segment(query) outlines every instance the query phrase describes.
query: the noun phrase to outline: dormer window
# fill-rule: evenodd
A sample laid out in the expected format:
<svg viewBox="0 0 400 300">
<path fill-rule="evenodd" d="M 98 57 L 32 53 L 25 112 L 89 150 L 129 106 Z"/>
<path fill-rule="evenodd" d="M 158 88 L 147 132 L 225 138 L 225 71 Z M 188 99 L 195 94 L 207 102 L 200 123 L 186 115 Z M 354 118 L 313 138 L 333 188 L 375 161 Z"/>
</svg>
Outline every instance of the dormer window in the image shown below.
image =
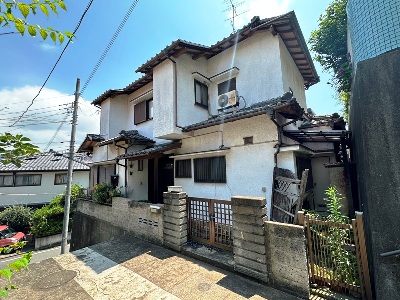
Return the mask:
<svg viewBox="0 0 400 300">
<path fill-rule="evenodd" d="M 197 80 L 194 80 L 194 84 L 195 100 L 195 104 L 203 107 L 206 108 L 208 107 L 208 86 L 201 82 Z"/>
<path fill-rule="evenodd" d="M 153 99 L 150 99 L 139 103 L 134 106 L 134 124 L 136 125 L 146 121 L 149 120 L 153 119 Z"/>
</svg>

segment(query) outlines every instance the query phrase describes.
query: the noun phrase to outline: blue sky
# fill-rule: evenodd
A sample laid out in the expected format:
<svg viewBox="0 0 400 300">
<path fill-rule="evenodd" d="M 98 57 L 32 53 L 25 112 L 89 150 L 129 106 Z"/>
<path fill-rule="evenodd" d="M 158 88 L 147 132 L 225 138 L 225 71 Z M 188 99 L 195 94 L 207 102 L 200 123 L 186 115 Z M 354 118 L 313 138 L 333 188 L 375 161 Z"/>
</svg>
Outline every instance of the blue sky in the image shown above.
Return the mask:
<svg viewBox="0 0 400 300">
<path fill-rule="evenodd" d="M 1 60 L 2 64 L 0 75 L 0 104 L 4 106 L 0 111 L 0 130 L 24 133 L 43 148 L 52 137 L 59 125 L 56 120 L 63 120 L 65 110 L 56 106 L 74 101 L 72 96 L 66 97 L 74 93 L 76 77 L 80 77 L 82 86 L 87 79 L 133 1 L 108 1 L 94 0 L 76 36 L 74 43 L 69 46 L 46 86 L 45 90 L 32 107 L 43 114 L 35 115 L 31 113 L 22 125 L 26 126 L 9 128 L 10 120 L 1 120 L 2 115 L 16 116 L 25 109 L 44 81 L 61 52 L 65 44 L 61 45 L 28 36 L 12 35 L 0 35 Z M 179 38 L 206 45 L 211 45 L 232 33 L 231 23 L 227 20 L 229 12 L 223 12 L 227 7 L 224 0 L 181 1 L 173 0 L 140 0 L 99 69 L 82 96 L 86 101 L 81 101 L 77 142 L 78 146 L 87 132 L 98 132 L 99 115 L 88 103 L 108 89 L 123 88 L 142 75 L 135 73 L 136 68 L 149 59 L 174 40 Z M 247 0 L 237 8 L 237 13 L 247 11 L 235 19 L 235 27 L 239 28 L 248 23 L 253 16 L 270 17 L 294 10 L 306 41 L 317 26 L 318 18 L 331 1 L 327 0 Z M 318 114 L 328 114 L 341 111 L 334 96 L 334 91 L 327 83 L 331 75 L 322 72 L 320 65 L 314 62 L 321 79 L 320 83 L 310 88 L 306 93 L 308 105 Z M 51 26 L 56 29 L 73 31 L 80 17 L 89 1 L 67 1 L 68 12 L 60 11 L 58 16 L 53 15 L 49 18 L 27 19 L 32 23 L 37 22 Z M 66 124 L 59 131 L 51 148 L 60 150 L 68 148 L 65 142 L 69 139 L 70 125 Z M 35 125 L 43 115 L 43 119 L 55 120 L 53 124 Z M 0 28 L 0 32 L 14 31 L 14 28 Z M 46 117 L 46 113 L 53 116 Z"/>
</svg>

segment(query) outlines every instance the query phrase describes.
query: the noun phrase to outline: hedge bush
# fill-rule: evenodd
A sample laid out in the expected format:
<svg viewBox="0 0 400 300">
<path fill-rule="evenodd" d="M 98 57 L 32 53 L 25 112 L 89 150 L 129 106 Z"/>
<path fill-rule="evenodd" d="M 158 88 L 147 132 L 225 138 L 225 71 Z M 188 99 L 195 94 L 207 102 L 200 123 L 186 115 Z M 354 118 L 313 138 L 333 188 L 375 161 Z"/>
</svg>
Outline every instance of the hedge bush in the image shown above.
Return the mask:
<svg viewBox="0 0 400 300">
<path fill-rule="evenodd" d="M 8 225 L 17 231 L 22 231 L 31 225 L 33 211 L 31 208 L 24 206 L 19 206 L 15 206 L 7 207 L 4 211 L 0 212 L 0 223 L 2 224 L 6 224 Z"/>
<path fill-rule="evenodd" d="M 93 197 L 93 201 L 94 201 L 101 204 L 111 204 L 112 200 L 112 197 L 118 197 L 122 195 L 121 191 L 117 188 L 117 189 L 113 187 L 113 186 L 106 183 L 102 183 L 95 185 L 92 197 Z"/>
<path fill-rule="evenodd" d="M 62 195 L 58 195 L 53 198 L 50 203 L 39 209 L 34 212 L 32 218 L 32 232 L 35 237 L 42 237 L 62 233 L 63 223 L 64 210 L 65 198 L 65 191 Z M 80 185 L 74 185 L 71 189 L 71 199 L 70 220 L 69 225 L 71 226 L 72 217 L 73 213 L 76 209 L 76 200 L 82 196 L 82 191 Z"/>
</svg>

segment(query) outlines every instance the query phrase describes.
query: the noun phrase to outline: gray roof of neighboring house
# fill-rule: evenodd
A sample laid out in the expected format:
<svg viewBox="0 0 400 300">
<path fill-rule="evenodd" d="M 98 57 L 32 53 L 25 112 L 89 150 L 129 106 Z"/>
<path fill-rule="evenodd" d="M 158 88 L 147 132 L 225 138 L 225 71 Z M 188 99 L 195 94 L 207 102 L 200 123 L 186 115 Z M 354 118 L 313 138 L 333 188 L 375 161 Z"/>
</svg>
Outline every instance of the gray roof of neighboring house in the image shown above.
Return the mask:
<svg viewBox="0 0 400 300">
<path fill-rule="evenodd" d="M 97 142 L 97 146 L 102 146 L 110 144 L 114 142 L 125 141 L 129 146 L 133 145 L 155 143 L 155 141 L 154 141 L 149 138 L 142 135 L 136 130 L 127 130 L 129 131 L 122 130 L 118 136 L 107 140 L 102 141 L 98 143 Z"/>
<path fill-rule="evenodd" d="M 306 88 L 320 81 L 314 65 L 295 13 L 293 11 L 276 17 L 262 19 L 255 17 L 246 26 L 211 46 L 207 46 L 179 39 L 174 41 L 139 67 L 136 71 L 146 74 L 123 89 L 108 90 L 104 93 L 93 100 L 92 104 L 97 105 L 108 98 L 121 94 L 129 94 L 137 90 L 152 81 L 152 72 L 153 68 L 167 59 L 171 56 L 176 58 L 185 53 L 191 55 L 194 60 L 203 57 L 208 59 L 216 55 L 253 35 L 255 31 L 263 30 L 267 30 L 271 31 L 273 35 L 279 35 L 287 48 L 304 80 Z"/>
<path fill-rule="evenodd" d="M 151 157 L 149 156 L 160 154 L 167 151 L 181 147 L 181 142 L 179 141 L 172 141 L 172 142 L 153 145 L 141 150 L 134 152 L 128 153 L 121 155 L 117 156 L 117 159 L 125 159 L 134 158 L 138 159 L 142 158 Z"/>
<path fill-rule="evenodd" d="M 225 123 L 232 122 L 237 120 L 251 117 L 267 113 L 268 115 L 272 116 L 273 112 L 280 108 L 287 107 L 293 108 L 292 110 L 279 112 L 286 117 L 290 118 L 289 114 L 300 115 L 303 113 L 303 110 L 297 102 L 295 98 L 287 99 L 283 96 L 256 103 L 248 107 L 230 112 L 225 114 L 215 115 L 204 121 L 189 125 L 183 128 L 182 131 L 186 132 L 220 124 Z"/>
<path fill-rule="evenodd" d="M 37 154 L 32 156 L 22 157 L 22 165 L 18 167 L 12 164 L 3 165 L 0 161 L 0 173 L 10 172 L 35 171 L 67 171 L 68 167 L 68 154 L 60 154 L 48 152 Z M 84 154 L 77 154 L 77 152 L 74 156 L 73 171 L 89 171 L 90 167 L 86 164 L 91 161 L 88 156 Z"/>
</svg>

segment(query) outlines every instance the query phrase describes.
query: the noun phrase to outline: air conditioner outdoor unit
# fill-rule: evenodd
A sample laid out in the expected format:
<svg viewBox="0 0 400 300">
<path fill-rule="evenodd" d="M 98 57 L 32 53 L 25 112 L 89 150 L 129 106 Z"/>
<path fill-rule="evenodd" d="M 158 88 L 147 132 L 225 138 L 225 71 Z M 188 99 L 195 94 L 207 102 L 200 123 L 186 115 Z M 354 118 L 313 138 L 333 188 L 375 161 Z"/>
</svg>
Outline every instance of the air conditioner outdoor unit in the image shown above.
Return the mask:
<svg viewBox="0 0 400 300">
<path fill-rule="evenodd" d="M 222 110 L 239 105 L 239 96 L 237 91 L 235 90 L 233 90 L 226 93 L 219 95 L 217 101 L 217 106 L 218 110 Z"/>
</svg>

